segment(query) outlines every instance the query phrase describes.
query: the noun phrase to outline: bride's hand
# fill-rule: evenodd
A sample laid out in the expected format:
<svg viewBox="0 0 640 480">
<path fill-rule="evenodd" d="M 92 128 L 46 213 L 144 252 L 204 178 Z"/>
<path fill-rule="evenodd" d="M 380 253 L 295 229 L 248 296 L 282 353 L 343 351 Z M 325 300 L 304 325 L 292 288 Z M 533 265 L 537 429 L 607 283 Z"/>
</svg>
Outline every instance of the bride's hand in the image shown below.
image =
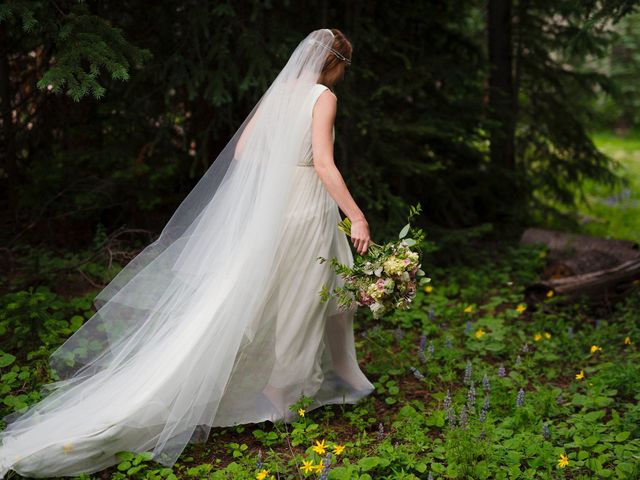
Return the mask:
<svg viewBox="0 0 640 480">
<path fill-rule="evenodd" d="M 366 252 L 371 241 L 368 223 L 364 218 L 352 222 L 351 227 L 350 233 L 352 242 L 356 249 L 359 255 L 364 255 Z"/>
</svg>

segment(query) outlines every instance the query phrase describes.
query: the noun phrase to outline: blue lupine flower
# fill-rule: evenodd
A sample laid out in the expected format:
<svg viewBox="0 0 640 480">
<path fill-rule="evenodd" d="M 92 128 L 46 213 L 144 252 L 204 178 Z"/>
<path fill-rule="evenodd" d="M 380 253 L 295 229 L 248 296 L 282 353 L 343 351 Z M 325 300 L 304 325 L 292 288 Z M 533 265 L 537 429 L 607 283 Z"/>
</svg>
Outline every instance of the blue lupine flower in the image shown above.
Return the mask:
<svg viewBox="0 0 640 480">
<path fill-rule="evenodd" d="M 498 376 L 503 377 L 507 376 L 506 375 L 506 371 L 504 367 L 505 366 L 500 366 L 498 370 Z"/>
<path fill-rule="evenodd" d="M 556 398 L 556 403 L 557 405 L 561 405 L 563 401 L 563 397 L 561 392 Z"/>
<path fill-rule="evenodd" d="M 478 437 L 480 440 L 484 440 L 486 437 L 486 432 L 483 430 L 482 430 Z"/>
<path fill-rule="evenodd" d="M 422 334 L 420 338 L 420 345 L 418 350 L 418 354 L 420 361 L 424 364 L 427 360 L 424 353 L 425 348 L 426 344 L 426 335 Z"/>
<path fill-rule="evenodd" d="M 595 328 L 597 329 L 599 328 L 601 323 L 601 319 L 596 319 L 595 324 Z"/>
<path fill-rule="evenodd" d="M 549 427 L 547 423 L 543 423 L 542 429 L 543 437 L 547 440 L 551 439 L 550 438 L 550 434 Z"/>
<path fill-rule="evenodd" d="M 528 353 L 529 351 L 529 345 L 530 344 L 526 343 L 522 346 L 521 351 L 524 353 Z"/>
<path fill-rule="evenodd" d="M 466 429 L 466 428 L 468 424 L 468 414 L 465 405 L 462 405 L 461 410 L 459 416 L 459 427 L 462 429 Z"/>
<path fill-rule="evenodd" d="M 420 380 L 422 380 L 424 377 L 419 370 L 412 366 L 410 366 L 410 370 L 413 372 L 414 376 Z"/>
<path fill-rule="evenodd" d="M 450 393 L 450 390 L 448 389 L 445 397 L 443 403 L 445 410 L 451 409 L 452 401 Z"/>
<path fill-rule="evenodd" d="M 482 407 L 481 410 L 479 418 L 480 422 L 484 422 L 486 420 L 486 416 L 488 412 L 490 405 L 490 403 L 489 396 L 486 396 Z"/>
<path fill-rule="evenodd" d="M 516 359 L 515 364 L 516 366 L 520 365 L 522 360 L 519 354 Z"/>
<path fill-rule="evenodd" d="M 451 337 L 447 335 L 445 345 L 447 349 L 451 349 L 452 347 Z"/>
<path fill-rule="evenodd" d="M 524 400 L 525 393 L 523 389 L 521 388 L 518 393 L 516 401 L 516 406 L 518 407 L 522 407 Z"/>
<path fill-rule="evenodd" d="M 428 349 L 429 356 L 430 358 L 433 357 L 434 351 L 434 346 L 433 341 L 430 341 Z"/>
<path fill-rule="evenodd" d="M 379 422 L 378 428 L 377 435 L 378 440 L 381 440 L 383 438 L 384 434 L 384 427 L 382 422 Z"/>
<path fill-rule="evenodd" d="M 455 409 L 453 408 L 448 408 L 446 411 L 446 416 L 450 426 L 455 428 L 456 424 L 456 420 Z"/>
<path fill-rule="evenodd" d="M 259 470 L 262 469 L 264 463 L 262 459 L 262 454 L 260 449 L 259 449 L 257 457 L 256 468 L 257 469 Z"/>
<path fill-rule="evenodd" d="M 471 380 L 472 374 L 472 366 L 470 361 L 468 360 L 466 364 L 464 378 L 463 382 L 466 384 L 469 384 Z"/>
<path fill-rule="evenodd" d="M 435 313 L 433 308 L 430 308 L 428 311 L 428 316 L 429 320 L 433 320 L 435 316 Z"/>
<path fill-rule="evenodd" d="M 465 330 L 465 332 L 467 335 L 470 331 L 472 327 L 472 323 L 469 319 L 466 323 Z"/>
<path fill-rule="evenodd" d="M 475 397 L 475 388 L 473 383 L 472 382 L 468 390 L 467 401 L 467 403 L 469 410 L 472 410 L 475 405 L 476 398 Z"/>
<path fill-rule="evenodd" d="M 331 469 L 331 453 L 327 452 L 322 462 L 323 466 L 323 469 L 320 476 L 319 475 L 318 480 L 327 480 Z"/>
<path fill-rule="evenodd" d="M 430 470 L 428 475 L 427 480 L 434 480 L 434 478 L 431 470 Z"/>
<path fill-rule="evenodd" d="M 485 392 L 489 392 L 490 390 L 490 382 L 488 377 L 486 373 L 485 373 L 483 377 L 482 382 L 483 389 Z"/>
<path fill-rule="evenodd" d="M 567 329 L 567 333 L 570 339 L 571 337 L 571 340 L 574 336 L 573 326 L 568 326 Z"/>
</svg>

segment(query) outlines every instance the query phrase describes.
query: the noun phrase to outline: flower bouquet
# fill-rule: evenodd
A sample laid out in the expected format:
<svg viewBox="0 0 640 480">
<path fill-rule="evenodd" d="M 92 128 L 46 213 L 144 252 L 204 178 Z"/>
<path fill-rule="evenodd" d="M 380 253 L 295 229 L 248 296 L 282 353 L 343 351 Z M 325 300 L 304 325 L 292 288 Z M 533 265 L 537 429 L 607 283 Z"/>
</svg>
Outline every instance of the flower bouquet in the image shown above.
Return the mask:
<svg viewBox="0 0 640 480">
<path fill-rule="evenodd" d="M 341 263 L 335 258 L 330 259 L 330 264 L 344 280 L 344 286 L 335 288 L 331 291 L 324 284 L 320 292 L 322 303 L 332 297 L 336 297 L 338 307 L 342 310 L 350 309 L 354 304 L 358 306 L 368 306 L 375 320 L 397 309 L 408 310 L 415 295 L 417 287 L 431 281 L 421 269 L 421 249 L 417 245 L 424 237 L 424 233 L 421 229 L 412 227 L 410 223 L 413 216 L 421 212 L 421 207 L 419 202 L 415 207 L 411 206 L 406 225 L 399 231 L 398 240 L 379 245 L 372 242 L 364 255 L 356 255 L 353 267 Z M 350 237 L 351 221 L 346 218 L 337 224 L 339 229 Z M 328 259 L 322 257 L 317 257 L 321 264 Z M 415 251 L 409 248 L 416 246 Z"/>
</svg>

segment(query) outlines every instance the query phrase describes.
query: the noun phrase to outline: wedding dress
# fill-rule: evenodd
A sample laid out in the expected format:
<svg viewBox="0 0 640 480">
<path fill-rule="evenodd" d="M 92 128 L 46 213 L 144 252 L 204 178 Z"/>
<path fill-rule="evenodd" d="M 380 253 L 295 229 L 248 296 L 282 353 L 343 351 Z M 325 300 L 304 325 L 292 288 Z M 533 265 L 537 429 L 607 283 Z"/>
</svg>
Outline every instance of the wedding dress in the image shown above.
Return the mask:
<svg viewBox="0 0 640 480">
<path fill-rule="evenodd" d="M 322 304 L 319 292 L 324 284 L 330 289 L 343 283 L 327 263 L 318 263 L 317 256 L 354 263 L 347 237 L 336 227 L 340 219 L 338 207 L 313 168 L 311 141 L 311 114 L 318 97 L 327 87 L 317 82 L 334 34 L 326 28 L 312 32 L 297 48 L 283 70 L 214 163 L 176 211 L 158 239 L 131 261 L 94 300 L 97 312 L 50 356 L 50 363 L 59 380 L 43 386 L 41 400 L 25 410 L 5 416 L 6 428 L 0 434 L 0 479 L 10 469 L 30 477 L 69 476 L 95 472 L 118 463 L 116 451 L 153 451 L 154 460 L 171 467 L 188 442 L 206 442 L 211 427 L 292 419 L 296 415 L 287 408 L 303 394 L 314 399 L 307 411 L 332 403 L 356 403 L 375 389 L 357 365 L 353 329 L 354 310 L 339 311 L 334 299 Z"/>
</svg>

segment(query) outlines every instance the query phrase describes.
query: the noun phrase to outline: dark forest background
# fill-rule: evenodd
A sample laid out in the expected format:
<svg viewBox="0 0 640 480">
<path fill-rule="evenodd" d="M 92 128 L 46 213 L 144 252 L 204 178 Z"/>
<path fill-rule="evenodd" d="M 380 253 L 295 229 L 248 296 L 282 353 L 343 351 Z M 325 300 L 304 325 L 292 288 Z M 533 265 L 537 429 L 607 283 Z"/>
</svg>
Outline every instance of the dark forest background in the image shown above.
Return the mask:
<svg viewBox="0 0 640 480">
<path fill-rule="evenodd" d="M 573 208 L 586 178 L 612 187 L 626 181 L 615 173 L 615 161 L 597 149 L 588 134 L 594 128 L 633 130 L 640 120 L 639 53 L 638 2 L 522 0 L 505 1 L 327 2 L 286 1 L 148 2 L 112 1 L 88 2 L 60 1 L 8 1 L 0 4 L 0 190 L 2 242 L 7 253 L 26 243 L 68 248 L 84 247 L 118 228 L 141 229 L 153 237 L 212 162 L 285 63 L 298 42 L 312 30 L 325 27 L 341 29 L 353 43 L 353 64 L 344 83 L 338 84 L 339 108 L 336 124 L 335 160 L 359 205 L 367 215 L 375 241 L 383 241 L 401 227 L 409 205 L 421 202 L 424 212 L 420 220 L 432 237 L 445 239 L 448 232 L 494 231 L 514 234 L 523 226 L 558 222 L 570 229 L 578 223 Z"/>
</svg>

